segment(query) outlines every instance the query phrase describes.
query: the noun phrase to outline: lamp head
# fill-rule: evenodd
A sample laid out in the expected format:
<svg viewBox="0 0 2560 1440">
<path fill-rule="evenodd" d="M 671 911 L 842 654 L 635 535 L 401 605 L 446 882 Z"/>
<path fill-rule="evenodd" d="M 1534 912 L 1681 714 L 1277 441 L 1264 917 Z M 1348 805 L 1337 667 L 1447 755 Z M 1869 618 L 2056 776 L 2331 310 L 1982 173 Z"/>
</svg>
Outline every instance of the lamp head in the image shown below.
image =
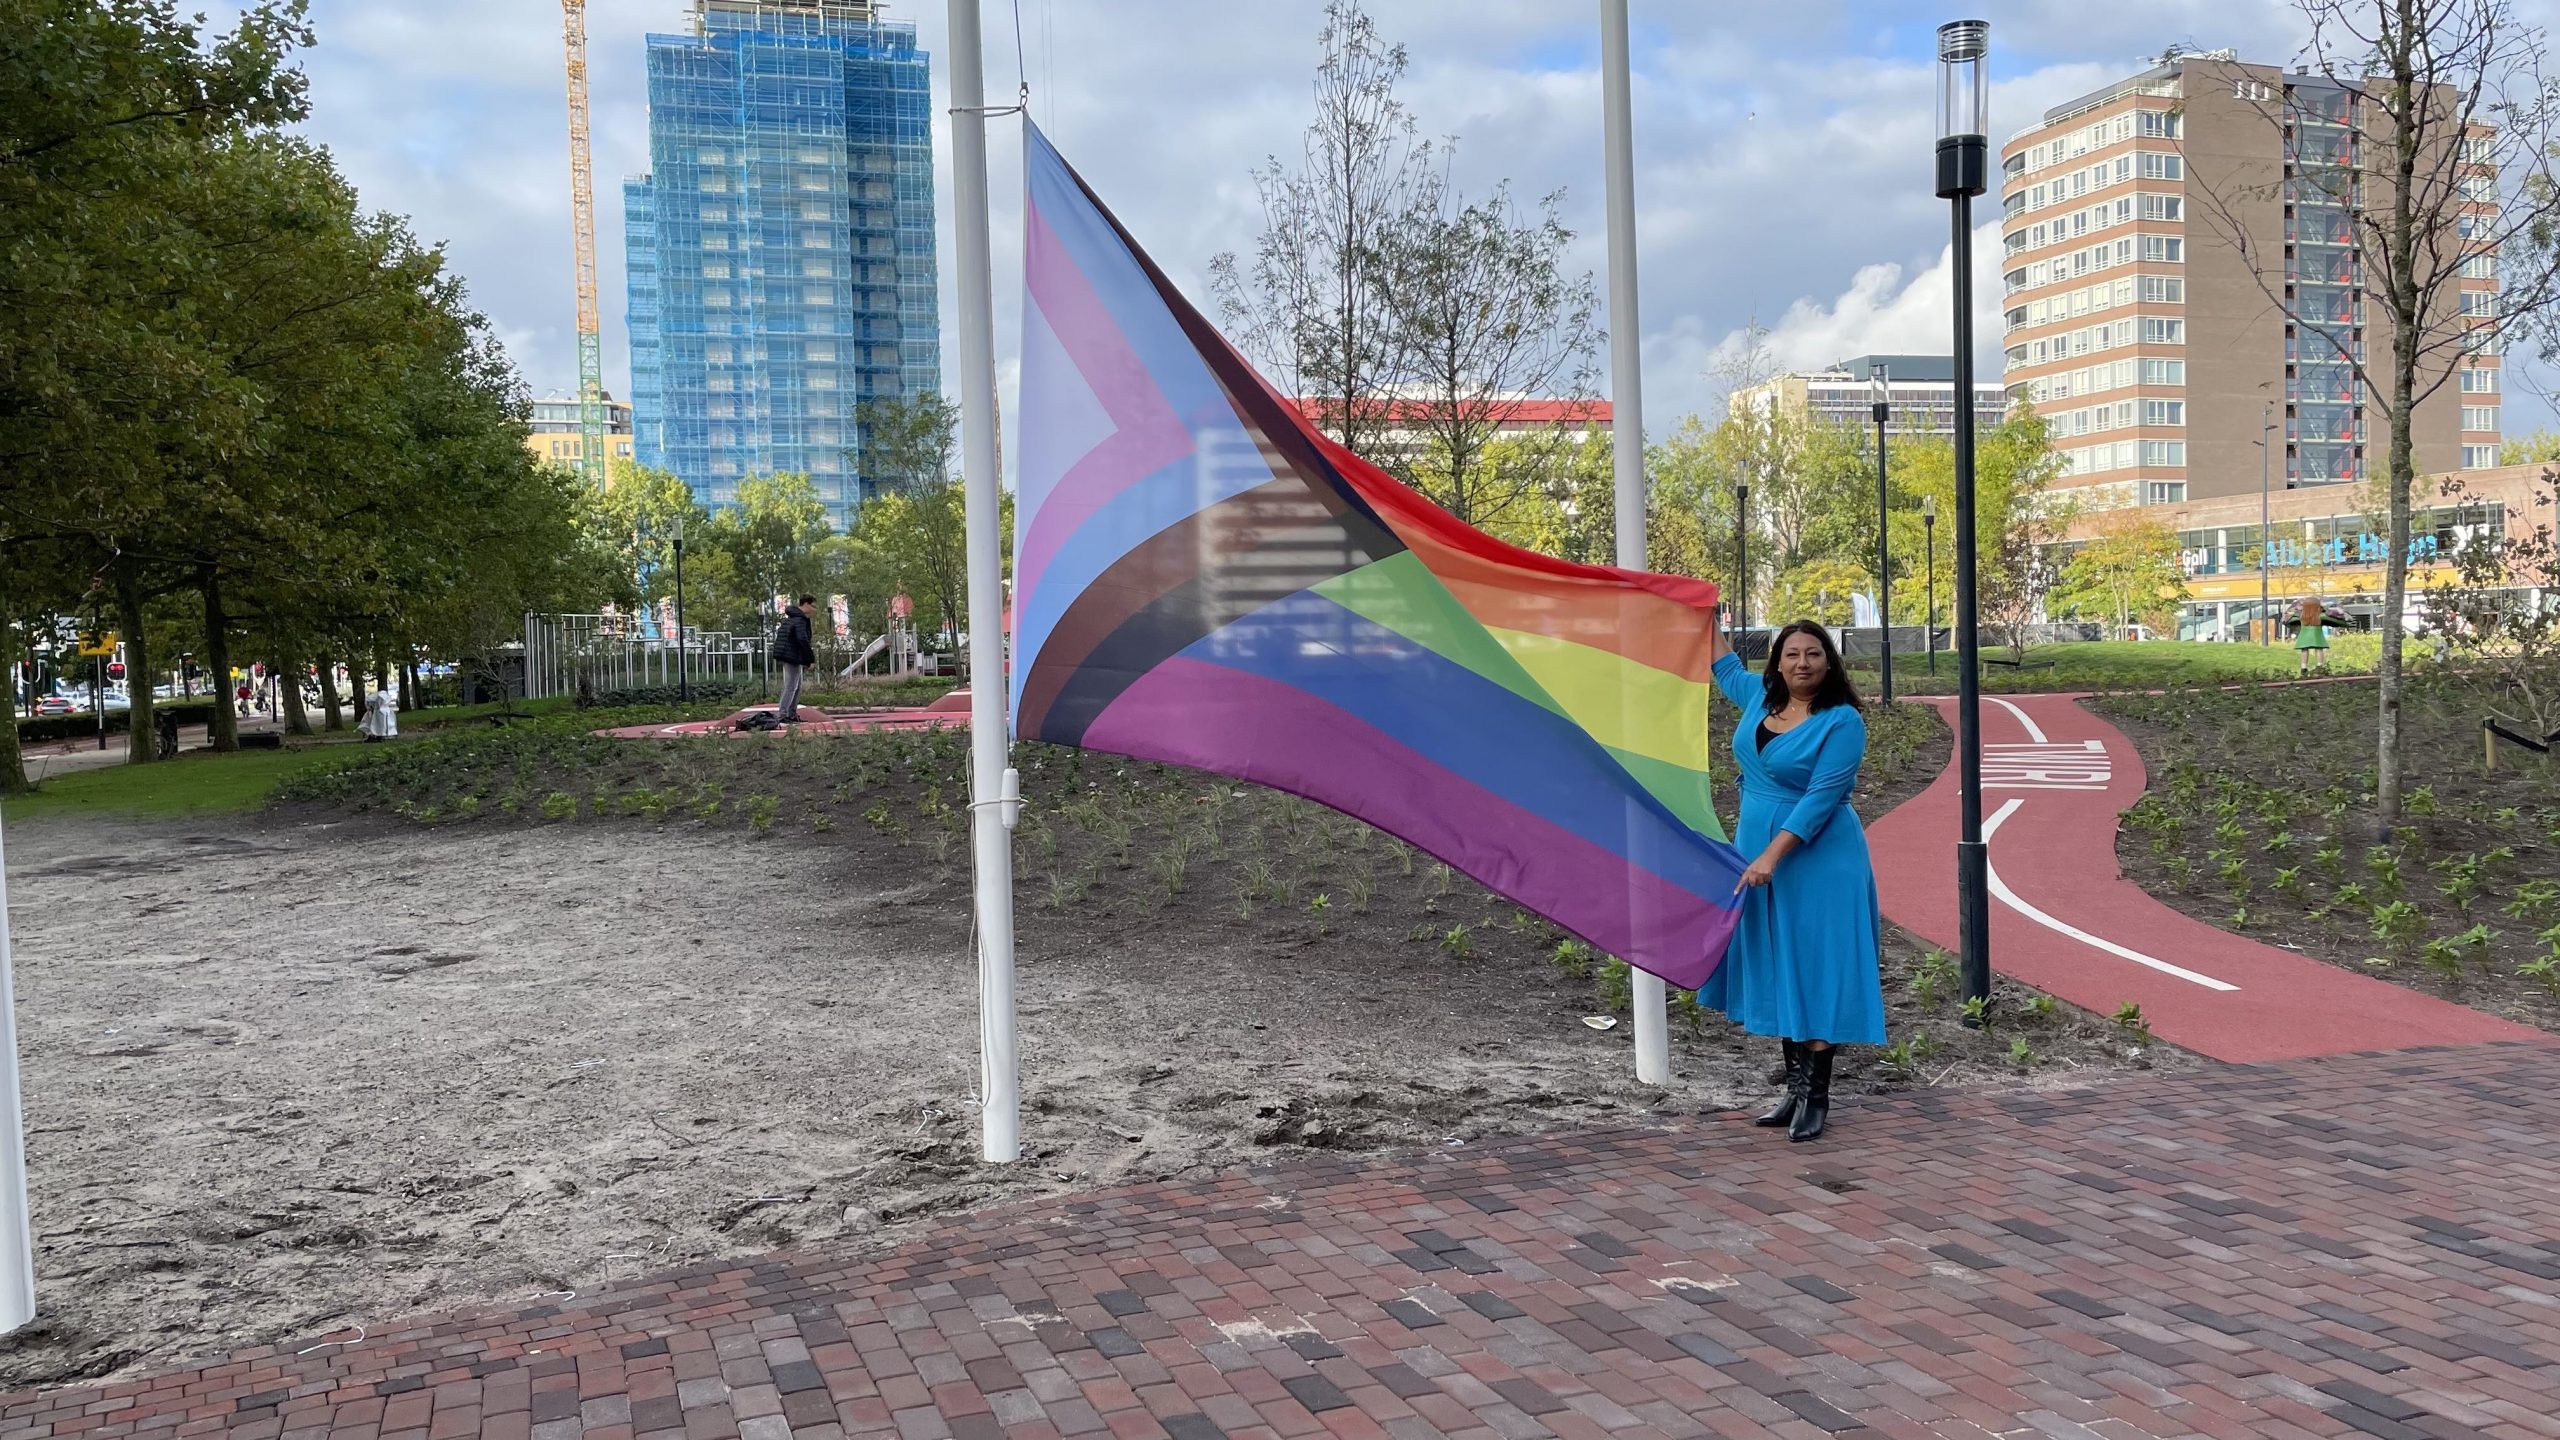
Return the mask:
<svg viewBox="0 0 2560 1440">
<path fill-rule="evenodd" d="M 1982 195 L 1987 187 L 1988 81 L 1989 23 L 1982 20 L 1957 20 L 1938 27 L 1939 82 L 1938 89 L 1938 195 L 1942 198 Z"/>
<path fill-rule="evenodd" d="M 1933 523 L 1937 516 L 1937 503 L 1934 494 L 1922 496 L 1921 505 L 1921 512 L 1925 522 Z"/>
<path fill-rule="evenodd" d="M 1870 368 L 1870 390 L 1871 402 L 1874 408 L 1874 418 L 1880 422 L 1885 419 L 1890 395 L 1888 375 L 1888 367 L 1882 362 L 1873 362 Z"/>
</svg>

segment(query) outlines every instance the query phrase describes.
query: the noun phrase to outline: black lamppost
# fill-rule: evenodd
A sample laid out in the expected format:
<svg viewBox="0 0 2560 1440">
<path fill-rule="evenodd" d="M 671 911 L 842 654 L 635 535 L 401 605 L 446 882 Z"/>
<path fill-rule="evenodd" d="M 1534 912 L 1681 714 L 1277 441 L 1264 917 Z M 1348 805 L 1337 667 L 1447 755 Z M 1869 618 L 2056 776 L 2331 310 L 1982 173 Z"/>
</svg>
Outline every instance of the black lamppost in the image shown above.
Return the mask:
<svg viewBox="0 0 2560 1440">
<path fill-rule="evenodd" d="M 1736 654 L 1741 654 L 1742 638 L 1748 631 L 1747 508 L 1749 485 L 1745 482 L 1735 484 L 1736 510 Z"/>
<path fill-rule="evenodd" d="M 1887 366 L 1880 361 L 1871 365 L 1872 412 L 1875 425 L 1878 498 L 1878 605 L 1882 631 L 1881 662 L 1881 699 L 1888 704 L 1894 700 L 1892 653 L 1892 621 L 1890 601 L 1889 502 L 1886 429 L 1889 404 L 1889 384 Z"/>
<path fill-rule="evenodd" d="M 1960 830 L 1957 847 L 1963 998 L 1988 1003 L 1991 984 L 1987 847 L 1982 837 L 1982 765 L 1977 618 L 1977 545 L 1971 249 L 1971 200 L 1987 190 L 1988 21 L 1960 20 L 1939 26 L 1939 137 L 1936 147 L 1936 194 L 1951 203 L 1953 290 L 1954 473 L 1956 546 L 1955 596 L 1959 681 Z"/>
<path fill-rule="evenodd" d="M 1926 555 L 1926 584 L 1927 588 L 1924 624 L 1924 646 L 1930 675 L 1936 675 L 1934 633 L 1935 623 L 1934 528 L 1937 517 L 1937 503 L 1934 495 L 1924 495 L 1921 503 Z"/>
</svg>

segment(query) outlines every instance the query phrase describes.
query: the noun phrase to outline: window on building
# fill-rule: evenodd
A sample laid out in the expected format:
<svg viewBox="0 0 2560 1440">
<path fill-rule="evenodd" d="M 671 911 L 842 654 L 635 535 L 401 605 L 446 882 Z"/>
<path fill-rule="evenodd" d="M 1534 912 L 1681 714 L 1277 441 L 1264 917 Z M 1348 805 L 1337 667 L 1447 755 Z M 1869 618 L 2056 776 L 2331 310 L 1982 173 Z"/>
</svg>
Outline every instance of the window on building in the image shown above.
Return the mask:
<svg viewBox="0 0 2560 1440">
<path fill-rule="evenodd" d="M 2463 292 L 2463 313 L 2468 316 L 2494 316 L 2497 312 L 2497 292 L 2481 290 L 2468 290 Z"/>
<path fill-rule="evenodd" d="M 2177 319 L 2144 318 L 2141 323 L 2141 342 L 2151 344 L 2183 344 L 2185 339 L 2184 329 L 2185 321 Z"/>
<path fill-rule="evenodd" d="M 704 205 L 699 208 L 698 217 L 701 221 L 711 223 L 725 223 L 729 217 L 729 211 L 725 205 Z"/>
<path fill-rule="evenodd" d="M 2177 277 L 2157 277 L 2147 276 L 2140 279 L 2140 299 L 2147 303 L 2184 303 L 2184 279 Z"/>
<path fill-rule="evenodd" d="M 2167 504 L 2183 502 L 2186 498 L 2187 484 L 2183 481 L 2146 481 L 2143 486 L 2142 504 Z"/>
<path fill-rule="evenodd" d="M 2495 280 L 2497 276 L 2497 256 L 2493 253 L 2482 253 L 2466 257 L 2463 263 L 2462 274 L 2467 278 Z"/>
<path fill-rule="evenodd" d="M 2146 441 L 2140 442 L 2141 452 L 2140 464 L 2144 466 L 2183 467 L 2186 463 L 2186 442 L 2174 441 Z"/>
<path fill-rule="evenodd" d="M 2184 426 L 2184 403 L 2180 401 L 2160 400 L 2144 400 L 2142 404 L 2142 423 L 2146 425 L 2169 426 Z"/>
<path fill-rule="evenodd" d="M 2172 221 L 2183 221 L 2183 198 L 2177 196 L 2150 194 L 2140 196 L 2140 213 L 2142 218 Z"/>
<path fill-rule="evenodd" d="M 2466 469 L 2482 469 L 2495 467 L 2498 462 L 2498 446 L 2486 444 L 2462 446 L 2462 466 Z"/>
<path fill-rule="evenodd" d="M 832 306 L 836 300 L 836 294 L 833 286 L 819 285 L 803 286 L 803 304 L 814 306 Z"/>
<path fill-rule="evenodd" d="M 2139 173 L 2146 179 L 2180 179 L 2183 175 L 2182 158 L 2176 154 L 2146 151 L 2139 154 Z"/>
<path fill-rule="evenodd" d="M 2474 394 L 2493 394 L 2499 392 L 2499 370 L 2495 368 L 2474 366 L 2461 370 L 2460 388 L 2463 393 Z"/>
<path fill-rule="evenodd" d="M 2466 406 L 2461 407 L 2461 429 L 2470 432 L 2493 432 L 2499 429 L 2499 408 L 2494 406 Z"/>
<path fill-rule="evenodd" d="M 2139 236 L 2141 260 L 2183 263 L 2183 241 L 2179 237 Z"/>
<path fill-rule="evenodd" d="M 2146 359 L 2140 362 L 2141 371 L 2140 383 L 2147 385 L 2184 385 L 2184 360 L 2170 360 Z"/>
<path fill-rule="evenodd" d="M 2146 137 L 2175 138 L 2182 133 L 2181 117 L 2177 112 L 2160 110 L 2146 110 L 2139 112 L 2139 132 Z"/>
</svg>

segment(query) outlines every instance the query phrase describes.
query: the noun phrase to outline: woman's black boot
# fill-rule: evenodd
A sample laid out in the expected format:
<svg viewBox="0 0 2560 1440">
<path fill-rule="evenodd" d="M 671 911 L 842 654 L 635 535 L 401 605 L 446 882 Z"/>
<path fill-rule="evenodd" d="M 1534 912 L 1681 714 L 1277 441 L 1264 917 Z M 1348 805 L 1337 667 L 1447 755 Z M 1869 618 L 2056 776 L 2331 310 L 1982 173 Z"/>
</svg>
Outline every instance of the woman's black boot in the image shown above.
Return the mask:
<svg viewBox="0 0 2560 1440">
<path fill-rule="evenodd" d="M 1753 1122 L 1757 1127 L 1774 1128 L 1790 1125 L 1800 1111 L 1807 1064 L 1806 1048 L 1794 1040 L 1782 1040 L 1783 1072 L 1786 1087 L 1785 1094 L 1773 1108 L 1755 1118 Z"/>
<path fill-rule="evenodd" d="M 1797 1142 L 1814 1140 L 1824 1132 L 1828 1113 L 1833 1062 L 1836 1046 L 1828 1046 L 1818 1049 L 1806 1048 L 1803 1057 L 1800 1090 L 1801 1100 L 1796 1106 L 1789 1132 L 1789 1140 Z"/>
</svg>

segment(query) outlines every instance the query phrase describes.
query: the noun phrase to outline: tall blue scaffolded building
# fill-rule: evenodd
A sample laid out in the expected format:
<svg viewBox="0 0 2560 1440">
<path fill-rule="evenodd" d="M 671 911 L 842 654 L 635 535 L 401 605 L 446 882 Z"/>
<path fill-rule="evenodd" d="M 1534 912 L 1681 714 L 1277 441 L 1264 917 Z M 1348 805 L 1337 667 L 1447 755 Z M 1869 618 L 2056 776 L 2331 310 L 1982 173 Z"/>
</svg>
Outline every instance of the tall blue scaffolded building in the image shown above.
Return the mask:
<svg viewBox="0 0 2560 1440">
<path fill-rule="evenodd" d="M 864 400 L 939 392 L 940 378 L 928 65 L 911 24 L 883 21 L 873 0 L 693 0 L 693 34 L 648 36 L 646 46 L 651 172 L 624 183 L 635 458 L 679 475 L 705 505 L 729 504 L 750 475 L 808 474 L 840 529 L 866 497 L 858 407 Z"/>
</svg>

